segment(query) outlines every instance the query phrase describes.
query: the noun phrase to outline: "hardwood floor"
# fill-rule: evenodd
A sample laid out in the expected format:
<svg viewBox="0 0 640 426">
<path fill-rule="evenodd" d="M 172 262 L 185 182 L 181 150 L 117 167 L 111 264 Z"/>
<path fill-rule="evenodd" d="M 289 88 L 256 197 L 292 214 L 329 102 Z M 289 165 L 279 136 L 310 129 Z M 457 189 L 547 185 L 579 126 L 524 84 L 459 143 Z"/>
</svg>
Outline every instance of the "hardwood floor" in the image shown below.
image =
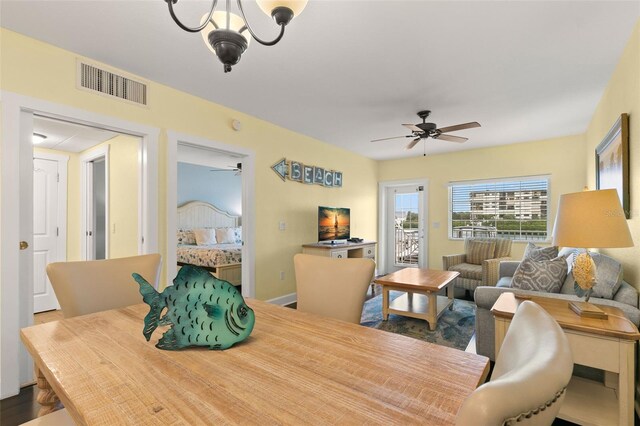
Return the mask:
<svg viewBox="0 0 640 426">
<path fill-rule="evenodd" d="M 3 426 L 16 426 L 36 418 L 40 407 L 36 399 L 38 390 L 35 385 L 26 387 L 21 389 L 19 395 L 4 399 L 0 401 L 0 424 Z"/>
</svg>

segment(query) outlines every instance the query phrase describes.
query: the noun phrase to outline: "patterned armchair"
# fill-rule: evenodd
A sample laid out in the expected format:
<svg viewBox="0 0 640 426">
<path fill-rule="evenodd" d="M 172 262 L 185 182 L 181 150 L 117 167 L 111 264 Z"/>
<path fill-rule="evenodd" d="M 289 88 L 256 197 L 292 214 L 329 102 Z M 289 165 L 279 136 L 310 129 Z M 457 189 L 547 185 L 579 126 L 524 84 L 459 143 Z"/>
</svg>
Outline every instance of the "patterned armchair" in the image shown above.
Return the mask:
<svg viewBox="0 0 640 426">
<path fill-rule="evenodd" d="M 465 253 L 452 255 L 447 255 L 443 256 L 443 270 L 458 271 L 460 274 L 454 281 L 454 287 L 464 289 L 473 292 L 477 286 L 494 286 L 498 280 L 498 270 L 500 262 L 506 260 L 510 260 L 512 240 L 508 239 L 494 238 L 468 238 L 464 242 Z"/>
</svg>

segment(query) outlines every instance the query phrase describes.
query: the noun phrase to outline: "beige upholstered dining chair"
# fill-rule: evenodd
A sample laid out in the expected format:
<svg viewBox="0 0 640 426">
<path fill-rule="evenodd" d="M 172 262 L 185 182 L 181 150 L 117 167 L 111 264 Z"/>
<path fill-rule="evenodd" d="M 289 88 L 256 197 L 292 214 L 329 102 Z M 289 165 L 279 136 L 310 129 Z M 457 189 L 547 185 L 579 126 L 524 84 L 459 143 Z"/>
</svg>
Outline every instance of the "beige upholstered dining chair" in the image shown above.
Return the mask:
<svg viewBox="0 0 640 426">
<path fill-rule="evenodd" d="M 363 258 L 356 258 L 340 259 L 304 254 L 295 254 L 294 259 L 297 293 L 297 310 L 330 317 L 349 322 L 359 324 L 368 287 L 373 277 L 375 265 L 374 260 Z"/>
<path fill-rule="evenodd" d="M 21 426 L 75 426 L 76 424 L 66 409 L 61 409 L 21 424 Z"/>
<path fill-rule="evenodd" d="M 149 254 L 137 256 L 102 260 L 89 261 L 58 262 L 47 265 L 46 271 L 62 310 L 64 317 L 66 318 L 142 303 L 142 297 L 139 292 L 139 287 L 132 277 L 132 273 L 138 273 L 155 286 L 158 282 L 161 259 L 160 254 Z"/>
<path fill-rule="evenodd" d="M 566 389 L 572 374 L 573 362 L 568 340 L 559 325 L 543 308 L 531 301 L 524 301 L 517 310 L 509 327 L 494 367 L 491 380 L 479 387 L 466 399 L 458 413 L 456 424 L 461 425 L 551 425 L 558 413 L 565 396 Z"/>
</svg>

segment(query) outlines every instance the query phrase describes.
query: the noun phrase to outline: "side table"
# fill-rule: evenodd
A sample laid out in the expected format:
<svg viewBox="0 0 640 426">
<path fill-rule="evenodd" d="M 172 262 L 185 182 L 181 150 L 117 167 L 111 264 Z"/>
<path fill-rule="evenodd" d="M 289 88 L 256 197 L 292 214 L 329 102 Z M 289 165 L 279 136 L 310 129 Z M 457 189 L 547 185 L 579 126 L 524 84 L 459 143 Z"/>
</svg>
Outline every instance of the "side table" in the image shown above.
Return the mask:
<svg viewBox="0 0 640 426">
<path fill-rule="evenodd" d="M 605 371 L 605 385 L 590 380 L 574 376 L 568 386 L 566 396 L 558 417 L 566 420 L 585 425 L 634 425 L 635 356 L 636 343 L 640 338 L 640 334 L 634 324 L 626 318 L 619 308 L 597 305 L 608 314 L 608 319 L 598 319 L 583 317 L 576 314 L 569 308 L 567 300 L 539 297 L 529 298 L 545 309 L 560 325 L 568 338 L 571 347 L 574 363 L 603 370 Z M 523 299 L 516 298 L 513 293 L 502 293 L 492 308 L 495 324 L 495 344 L 497 357 L 511 320 L 517 308 Z"/>
</svg>

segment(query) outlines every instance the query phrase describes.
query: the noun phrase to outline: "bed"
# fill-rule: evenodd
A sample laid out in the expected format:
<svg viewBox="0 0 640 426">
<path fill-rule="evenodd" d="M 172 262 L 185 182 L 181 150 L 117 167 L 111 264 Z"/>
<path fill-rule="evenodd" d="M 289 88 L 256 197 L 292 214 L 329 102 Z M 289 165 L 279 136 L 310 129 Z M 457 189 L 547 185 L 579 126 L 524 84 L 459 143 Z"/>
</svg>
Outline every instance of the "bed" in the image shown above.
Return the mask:
<svg viewBox="0 0 640 426">
<path fill-rule="evenodd" d="M 232 215 L 207 202 L 199 201 L 192 201 L 178 207 L 177 224 L 177 262 L 179 267 L 189 264 L 202 267 L 210 271 L 217 277 L 237 286 L 241 286 L 241 262 L 242 240 L 240 221 L 240 217 Z M 216 235 L 217 239 L 213 238 L 207 239 L 211 235 Z"/>
</svg>

